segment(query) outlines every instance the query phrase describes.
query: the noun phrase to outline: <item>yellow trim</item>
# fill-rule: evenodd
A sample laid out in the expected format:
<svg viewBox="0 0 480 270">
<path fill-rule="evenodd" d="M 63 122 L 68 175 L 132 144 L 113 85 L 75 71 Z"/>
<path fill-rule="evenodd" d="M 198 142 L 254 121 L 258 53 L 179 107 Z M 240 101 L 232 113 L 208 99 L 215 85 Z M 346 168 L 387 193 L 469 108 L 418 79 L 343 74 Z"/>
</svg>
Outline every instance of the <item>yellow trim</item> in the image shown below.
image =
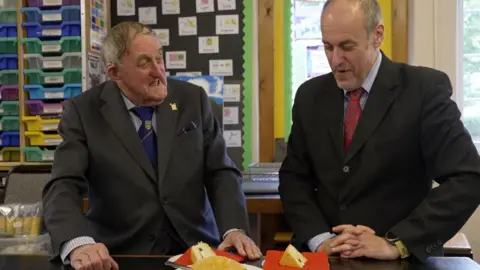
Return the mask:
<svg viewBox="0 0 480 270">
<path fill-rule="evenodd" d="M 385 55 L 391 59 L 392 57 L 392 11 L 391 13 L 392 7 L 392 0 L 378 0 L 380 7 L 381 5 L 384 28 L 384 34 L 385 32 L 384 40 L 382 44 L 381 48 Z"/>
<path fill-rule="evenodd" d="M 280 1 L 275 1 L 274 4 L 274 75 L 274 134 L 275 138 L 285 138 L 285 124 L 284 117 L 285 105 L 284 101 L 285 97 L 284 88 L 284 36 L 283 38 L 284 30 L 284 12 L 285 4 Z"/>
</svg>

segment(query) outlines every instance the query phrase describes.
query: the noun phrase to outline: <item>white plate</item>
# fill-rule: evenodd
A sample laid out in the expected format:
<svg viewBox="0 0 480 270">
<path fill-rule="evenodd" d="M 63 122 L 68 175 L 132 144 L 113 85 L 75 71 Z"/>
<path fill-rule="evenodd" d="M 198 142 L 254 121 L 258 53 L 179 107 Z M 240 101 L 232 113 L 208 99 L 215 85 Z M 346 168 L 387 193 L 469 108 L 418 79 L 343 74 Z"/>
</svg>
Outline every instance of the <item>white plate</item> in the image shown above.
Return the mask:
<svg viewBox="0 0 480 270">
<path fill-rule="evenodd" d="M 255 266 L 244 264 L 242 265 L 245 266 L 247 270 L 260 270 L 263 269 Z M 168 259 L 170 260 L 167 261 L 173 262 L 177 260 L 181 255 L 181 254 L 174 256 Z"/>
</svg>

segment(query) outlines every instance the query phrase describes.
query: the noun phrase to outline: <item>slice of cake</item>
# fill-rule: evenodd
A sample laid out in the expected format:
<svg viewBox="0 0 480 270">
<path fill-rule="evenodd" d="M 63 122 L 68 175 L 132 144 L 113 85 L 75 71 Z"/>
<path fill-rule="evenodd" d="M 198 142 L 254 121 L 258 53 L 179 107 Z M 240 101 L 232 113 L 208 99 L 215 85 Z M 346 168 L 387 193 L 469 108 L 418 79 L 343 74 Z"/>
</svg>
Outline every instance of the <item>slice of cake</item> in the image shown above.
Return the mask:
<svg viewBox="0 0 480 270">
<path fill-rule="evenodd" d="M 302 268 L 304 267 L 307 261 L 306 257 L 301 254 L 296 248 L 291 245 L 289 245 L 286 249 L 280 261 L 280 265 L 285 266 L 293 267 Z"/>
<path fill-rule="evenodd" d="M 239 263 L 229 258 L 221 256 L 211 256 L 199 261 L 196 263 L 192 265 L 192 270 L 246 270 L 246 267 Z"/>
<path fill-rule="evenodd" d="M 197 262 L 209 257 L 216 256 L 216 255 L 213 251 L 208 244 L 201 242 L 191 247 L 191 260 L 194 265 Z"/>
</svg>

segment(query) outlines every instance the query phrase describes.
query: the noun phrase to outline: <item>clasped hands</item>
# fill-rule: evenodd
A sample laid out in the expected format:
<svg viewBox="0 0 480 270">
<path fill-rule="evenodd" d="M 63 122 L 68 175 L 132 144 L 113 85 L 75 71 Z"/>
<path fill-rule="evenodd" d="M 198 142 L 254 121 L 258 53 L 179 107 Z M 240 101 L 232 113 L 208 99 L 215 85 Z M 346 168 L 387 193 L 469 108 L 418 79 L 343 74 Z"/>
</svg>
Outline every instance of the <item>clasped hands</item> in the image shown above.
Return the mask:
<svg viewBox="0 0 480 270">
<path fill-rule="evenodd" d="M 394 260 L 399 258 L 400 254 L 397 248 L 389 243 L 386 239 L 375 235 L 375 231 L 368 227 L 360 225 L 355 226 L 351 225 L 341 225 L 333 228 L 332 231 L 337 234 L 337 236 L 327 240 L 318 247 L 317 252 L 322 251 L 326 251 L 329 255 L 338 254 L 343 258 L 355 258 L 364 257 L 381 260 Z"/>
</svg>

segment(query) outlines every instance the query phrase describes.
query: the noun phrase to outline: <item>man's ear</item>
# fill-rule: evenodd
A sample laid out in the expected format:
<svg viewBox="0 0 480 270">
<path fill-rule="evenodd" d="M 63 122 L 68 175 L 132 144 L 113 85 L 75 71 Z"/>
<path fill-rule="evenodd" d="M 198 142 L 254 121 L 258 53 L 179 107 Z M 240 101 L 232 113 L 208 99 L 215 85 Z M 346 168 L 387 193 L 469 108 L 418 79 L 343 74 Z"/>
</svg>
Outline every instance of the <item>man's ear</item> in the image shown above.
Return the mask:
<svg viewBox="0 0 480 270">
<path fill-rule="evenodd" d="M 383 42 L 384 38 L 384 25 L 382 24 L 378 24 L 375 30 L 374 35 L 374 41 L 373 41 L 375 49 L 376 48 L 380 48 Z"/>
<path fill-rule="evenodd" d="M 112 79 L 114 81 L 120 80 L 119 73 L 118 75 L 119 71 L 117 67 L 117 66 L 111 63 L 107 65 L 107 73 L 108 77 Z"/>
</svg>

